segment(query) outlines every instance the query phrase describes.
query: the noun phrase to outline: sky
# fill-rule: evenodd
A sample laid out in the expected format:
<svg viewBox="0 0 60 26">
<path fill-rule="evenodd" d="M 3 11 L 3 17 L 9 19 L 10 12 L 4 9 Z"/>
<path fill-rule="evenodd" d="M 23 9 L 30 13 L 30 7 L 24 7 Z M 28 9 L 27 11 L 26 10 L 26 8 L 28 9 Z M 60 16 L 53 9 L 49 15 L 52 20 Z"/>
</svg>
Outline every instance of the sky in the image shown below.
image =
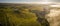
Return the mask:
<svg viewBox="0 0 60 26">
<path fill-rule="evenodd" d="M 0 0 L 0 3 L 15 3 L 26 2 L 60 2 L 60 0 Z"/>
</svg>

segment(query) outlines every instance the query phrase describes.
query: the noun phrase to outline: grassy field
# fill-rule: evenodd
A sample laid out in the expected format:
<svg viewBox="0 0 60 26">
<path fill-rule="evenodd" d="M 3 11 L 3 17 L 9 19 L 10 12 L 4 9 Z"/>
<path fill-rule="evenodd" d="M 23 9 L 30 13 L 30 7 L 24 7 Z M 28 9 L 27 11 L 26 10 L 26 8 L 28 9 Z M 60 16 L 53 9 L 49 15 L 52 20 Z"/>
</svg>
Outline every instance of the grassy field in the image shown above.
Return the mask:
<svg viewBox="0 0 60 26">
<path fill-rule="evenodd" d="M 35 10 L 33 9 L 37 10 L 41 11 L 38 9 L 42 8 L 40 6 L 28 5 L 24 4 L 20 4 L 16 5 L 17 4 L 13 5 L 15 4 L 7 4 L 3 5 L 5 4 L 2 5 L 1 3 L 0 8 L 0 22 L 1 24 L 0 25 L 7 26 L 41 26 L 41 24 L 36 21 L 37 17 L 36 17 L 35 13 L 30 12 L 29 9 Z"/>
</svg>

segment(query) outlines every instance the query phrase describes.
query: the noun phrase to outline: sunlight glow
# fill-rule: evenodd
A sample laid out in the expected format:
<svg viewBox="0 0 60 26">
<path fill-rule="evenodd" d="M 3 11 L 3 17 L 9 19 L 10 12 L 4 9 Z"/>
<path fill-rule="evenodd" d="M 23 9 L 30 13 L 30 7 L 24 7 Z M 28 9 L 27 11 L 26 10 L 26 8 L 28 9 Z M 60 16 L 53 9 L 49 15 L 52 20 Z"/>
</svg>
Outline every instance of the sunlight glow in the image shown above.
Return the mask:
<svg viewBox="0 0 60 26">
<path fill-rule="evenodd" d="M 50 5 L 50 7 L 60 7 L 60 5 Z"/>
<path fill-rule="evenodd" d="M 39 2 L 42 4 L 51 4 L 53 2 Z"/>
<path fill-rule="evenodd" d="M 20 3 L 31 4 L 51 4 L 53 2 L 22 2 Z"/>
<path fill-rule="evenodd" d="M 53 17 L 55 17 L 59 15 L 60 14 L 60 10 L 52 9 L 50 10 L 50 14 L 48 14 L 48 16 Z"/>
</svg>

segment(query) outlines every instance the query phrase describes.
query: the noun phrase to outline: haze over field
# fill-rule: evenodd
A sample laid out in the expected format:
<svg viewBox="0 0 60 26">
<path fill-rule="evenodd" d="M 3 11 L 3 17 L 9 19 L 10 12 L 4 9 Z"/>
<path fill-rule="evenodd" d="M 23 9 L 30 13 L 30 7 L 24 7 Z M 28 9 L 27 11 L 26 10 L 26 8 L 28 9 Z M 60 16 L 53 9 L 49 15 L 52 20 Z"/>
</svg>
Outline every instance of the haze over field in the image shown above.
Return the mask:
<svg viewBox="0 0 60 26">
<path fill-rule="evenodd" d="M 34 3 L 45 2 L 60 2 L 60 0 L 0 0 L 0 3 Z"/>
<path fill-rule="evenodd" d="M 0 0 L 0 26 L 60 26 L 60 0 Z"/>
</svg>

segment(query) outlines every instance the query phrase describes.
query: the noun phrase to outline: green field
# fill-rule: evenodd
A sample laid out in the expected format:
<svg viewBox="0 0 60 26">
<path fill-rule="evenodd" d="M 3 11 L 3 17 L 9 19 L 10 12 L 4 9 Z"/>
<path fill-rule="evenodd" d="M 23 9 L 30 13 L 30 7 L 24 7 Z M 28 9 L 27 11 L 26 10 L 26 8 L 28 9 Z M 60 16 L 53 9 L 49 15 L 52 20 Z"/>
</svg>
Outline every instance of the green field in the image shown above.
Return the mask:
<svg viewBox="0 0 60 26">
<path fill-rule="evenodd" d="M 31 9 L 31 10 L 39 10 L 40 11 L 42 9 L 42 7 L 38 5 L 28 5 L 28 4 L 0 4 L 0 23 L 1 23 L 1 25 L 3 25 L 3 26 L 41 26 L 41 24 L 37 20 L 36 14 L 29 11 Z M 40 10 L 39 9 L 40 9 Z"/>
</svg>

